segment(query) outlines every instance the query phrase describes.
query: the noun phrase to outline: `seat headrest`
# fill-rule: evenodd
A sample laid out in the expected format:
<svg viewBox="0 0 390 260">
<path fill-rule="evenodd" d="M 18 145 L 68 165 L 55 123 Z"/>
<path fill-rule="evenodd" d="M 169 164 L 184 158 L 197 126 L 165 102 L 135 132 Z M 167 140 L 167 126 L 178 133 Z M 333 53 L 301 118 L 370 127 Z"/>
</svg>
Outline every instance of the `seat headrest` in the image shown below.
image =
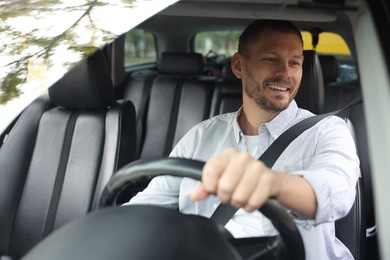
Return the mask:
<svg viewBox="0 0 390 260">
<path fill-rule="evenodd" d="M 52 102 L 56 105 L 71 109 L 82 110 L 92 110 L 106 108 L 114 102 L 114 89 L 111 78 L 110 70 L 105 57 L 102 51 L 98 50 L 97 52 L 77 64 L 60 79 L 49 88 L 49 96 Z"/>
<path fill-rule="evenodd" d="M 158 64 L 158 71 L 163 74 L 176 75 L 180 76 L 181 75 L 189 76 L 194 75 L 199 75 L 203 73 L 204 65 L 203 56 L 198 53 L 185 53 L 163 52 Z"/>
<path fill-rule="evenodd" d="M 338 77 L 339 67 L 338 61 L 336 57 L 332 55 L 320 55 L 319 58 L 322 70 L 324 81 L 326 83 L 330 82 L 334 82 L 336 81 Z"/>
<path fill-rule="evenodd" d="M 302 53 L 304 54 L 303 70 L 303 74 L 300 87 L 296 96 L 295 99 L 299 107 L 306 109 L 316 114 L 322 113 L 324 108 L 324 84 L 321 66 L 317 53 L 313 50 L 306 50 Z"/>
</svg>

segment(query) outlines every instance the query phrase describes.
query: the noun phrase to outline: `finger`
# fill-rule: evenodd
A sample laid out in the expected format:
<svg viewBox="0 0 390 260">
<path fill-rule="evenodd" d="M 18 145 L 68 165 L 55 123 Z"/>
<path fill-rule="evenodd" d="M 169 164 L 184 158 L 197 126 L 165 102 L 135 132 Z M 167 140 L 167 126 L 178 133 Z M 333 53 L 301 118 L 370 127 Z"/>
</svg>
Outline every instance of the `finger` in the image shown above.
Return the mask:
<svg viewBox="0 0 390 260">
<path fill-rule="evenodd" d="M 241 153 L 230 157 L 227 165 L 222 175 L 221 175 L 217 190 L 217 195 L 223 203 L 229 203 L 233 194 L 235 193 L 236 189 L 242 178 L 245 174 L 247 167 L 255 159 L 248 153 Z"/>
<path fill-rule="evenodd" d="M 244 207 L 244 208 L 247 212 L 251 212 L 260 208 L 268 199 L 272 197 L 271 191 L 274 189 L 275 181 L 275 174 L 271 173 L 272 172 L 268 169 L 261 174 L 257 185 L 247 201 Z"/>
<path fill-rule="evenodd" d="M 265 167 L 260 161 L 254 160 L 247 164 L 246 168 L 244 173 L 233 194 L 232 194 L 230 203 L 237 208 L 244 207 L 247 203 L 251 195 L 259 184 L 259 180 L 261 177 L 262 171 L 264 171 Z"/>
<path fill-rule="evenodd" d="M 219 180 L 229 162 L 229 158 L 230 158 L 232 154 L 236 153 L 237 152 L 233 149 L 227 149 L 222 153 L 213 157 L 207 161 L 203 169 L 202 176 L 202 184 L 205 190 L 210 194 L 216 194 Z"/>
<path fill-rule="evenodd" d="M 197 201 L 202 200 L 208 197 L 210 194 L 211 193 L 207 192 L 203 185 L 200 183 L 190 194 L 190 199 L 193 201 Z"/>
</svg>

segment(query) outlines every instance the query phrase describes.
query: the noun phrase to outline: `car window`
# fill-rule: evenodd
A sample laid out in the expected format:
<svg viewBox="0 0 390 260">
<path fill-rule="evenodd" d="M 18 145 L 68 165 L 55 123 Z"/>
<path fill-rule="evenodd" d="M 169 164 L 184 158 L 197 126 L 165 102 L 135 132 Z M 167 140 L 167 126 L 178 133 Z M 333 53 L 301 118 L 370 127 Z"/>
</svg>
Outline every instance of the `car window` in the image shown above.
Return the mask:
<svg viewBox="0 0 390 260">
<path fill-rule="evenodd" d="M 304 49 L 307 50 L 315 49 L 319 55 L 331 55 L 335 56 L 339 63 L 339 71 L 337 81 L 348 81 L 357 79 L 357 75 L 354 61 L 349 48 L 344 39 L 338 34 L 330 32 L 320 32 L 318 44 L 315 46 L 312 45 L 312 37 L 310 32 L 302 31 L 302 35 L 304 43 Z M 208 69 L 223 62 L 230 57 L 237 51 L 238 45 L 238 41 L 241 31 L 239 30 L 233 30 L 231 31 L 213 31 L 201 32 L 196 35 L 194 39 L 194 51 L 203 54 L 206 59 L 206 65 Z"/>
<path fill-rule="evenodd" d="M 330 55 L 334 56 L 338 60 L 339 68 L 337 80 L 339 82 L 355 80 L 359 77 L 357 74 L 354 60 L 350 50 L 346 42 L 341 35 L 331 32 L 323 32 L 319 34 L 319 38 L 317 46 L 313 46 L 312 41 L 312 37 L 310 32 L 306 32 L 302 32 L 302 35 L 304 43 L 304 49 L 308 50 L 313 49 L 320 55 Z"/>
<path fill-rule="evenodd" d="M 195 35 L 194 40 L 194 52 L 202 54 L 205 58 L 205 70 L 209 76 L 217 77 L 221 77 L 221 70 L 222 66 L 226 61 L 230 59 L 237 50 L 238 46 L 238 39 L 241 33 L 241 30 L 233 30 L 229 31 L 227 30 L 225 31 L 209 31 L 201 32 Z"/>
<path fill-rule="evenodd" d="M 45 92 L 47 88 L 57 80 L 75 64 L 83 58 L 91 54 L 97 49 L 114 40 L 118 36 L 129 30 L 156 13 L 179 0 L 124 0 L 110 1 L 106 0 L 98 1 L 80 0 L 78 1 L 25 1 L 17 5 L 11 1 L 0 1 L 0 132 L 35 98 Z M 115 13 L 115 16 L 109 16 L 108 13 Z"/>
<path fill-rule="evenodd" d="M 198 33 L 195 37 L 194 44 L 194 48 L 195 52 L 203 54 L 208 60 L 209 63 L 213 61 L 217 63 L 220 61 L 230 57 L 237 51 L 238 45 L 238 39 L 242 31 L 238 30 L 239 31 L 214 31 L 202 32 Z"/>
<path fill-rule="evenodd" d="M 125 57 L 124 62 L 125 67 L 126 67 L 148 63 L 157 62 L 157 53 L 155 39 L 152 33 L 146 31 L 141 29 L 134 29 L 129 31 L 129 32 L 125 34 L 125 42 L 124 53 Z"/>
<path fill-rule="evenodd" d="M 351 56 L 351 52 L 348 46 L 345 41 L 339 34 L 328 32 L 323 32 L 319 34 L 319 40 L 317 46 L 314 48 L 312 44 L 312 37 L 310 33 L 305 31 L 301 33 L 304 41 L 304 49 L 316 49 L 316 51 L 320 54 L 328 54 L 346 56 Z"/>
</svg>

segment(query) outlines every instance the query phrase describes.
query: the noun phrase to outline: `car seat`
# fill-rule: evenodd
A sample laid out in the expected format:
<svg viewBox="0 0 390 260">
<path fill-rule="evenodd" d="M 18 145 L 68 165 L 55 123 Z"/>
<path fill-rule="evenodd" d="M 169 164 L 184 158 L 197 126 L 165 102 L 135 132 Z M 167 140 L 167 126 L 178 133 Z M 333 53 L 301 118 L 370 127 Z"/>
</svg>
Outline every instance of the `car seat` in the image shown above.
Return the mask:
<svg viewBox="0 0 390 260">
<path fill-rule="evenodd" d="M 112 174 L 121 167 L 135 159 L 135 110 L 133 104 L 126 100 L 114 101 L 114 89 L 112 84 L 110 71 L 102 51 L 98 50 L 95 54 L 80 62 L 51 87 L 48 94 L 40 96 L 27 107 L 9 133 L 0 150 L 0 259 L 19 258 L 43 238 L 57 228 L 84 215 L 97 207 L 101 192 Z"/>
</svg>

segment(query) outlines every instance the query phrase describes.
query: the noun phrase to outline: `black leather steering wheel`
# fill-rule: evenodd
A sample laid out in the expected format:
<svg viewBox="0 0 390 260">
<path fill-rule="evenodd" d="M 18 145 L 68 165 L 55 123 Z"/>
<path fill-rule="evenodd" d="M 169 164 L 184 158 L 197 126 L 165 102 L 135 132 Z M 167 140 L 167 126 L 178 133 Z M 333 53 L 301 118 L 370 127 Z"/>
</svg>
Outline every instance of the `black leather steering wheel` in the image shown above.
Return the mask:
<svg viewBox="0 0 390 260">
<path fill-rule="evenodd" d="M 283 207 L 273 200 L 269 200 L 260 210 L 265 216 L 269 218 L 280 234 L 275 237 L 234 239 L 223 226 L 210 219 L 199 216 L 182 214 L 178 211 L 157 206 L 145 205 L 137 205 L 114 207 L 117 197 L 124 187 L 135 183 L 141 178 L 152 178 L 159 175 L 167 175 L 185 177 L 201 180 L 201 173 L 204 162 L 188 159 L 166 158 L 147 160 L 139 160 L 129 164 L 113 175 L 105 188 L 100 201 L 100 209 L 89 214 L 60 228 L 52 233 L 25 255 L 22 259 L 91 259 L 104 260 L 109 259 L 116 260 L 123 259 L 146 260 L 152 259 L 167 260 L 178 259 L 195 260 L 200 259 L 211 260 L 272 259 L 277 260 L 291 259 L 298 260 L 305 259 L 305 254 L 302 238 L 294 223 Z"/>
<path fill-rule="evenodd" d="M 202 170 L 205 162 L 196 160 L 180 158 L 160 158 L 156 159 L 147 159 L 139 160 L 126 166 L 113 176 L 105 188 L 101 197 L 100 203 L 100 207 L 115 206 L 116 199 L 121 190 L 125 187 L 131 184 L 140 178 L 152 178 L 161 175 L 167 175 L 192 178 L 196 180 L 201 180 Z M 305 259 L 304 245 L 300 234 L 295 224 L 284 208 L 280 204 L 274 200 L 270 200 L 259 209 L 267 218 L 269 218 L 275 227 L 279 232 L 279 236 L 273 240 L 272 245 L 268 244 L 266 249 L 263 254 L 268 256 L 272 255 L 275 259 Z M 260 259 L 252 256 L 252 259 Z M 260 256 L 262 253 L 258 252 Z"/>
</svg>

